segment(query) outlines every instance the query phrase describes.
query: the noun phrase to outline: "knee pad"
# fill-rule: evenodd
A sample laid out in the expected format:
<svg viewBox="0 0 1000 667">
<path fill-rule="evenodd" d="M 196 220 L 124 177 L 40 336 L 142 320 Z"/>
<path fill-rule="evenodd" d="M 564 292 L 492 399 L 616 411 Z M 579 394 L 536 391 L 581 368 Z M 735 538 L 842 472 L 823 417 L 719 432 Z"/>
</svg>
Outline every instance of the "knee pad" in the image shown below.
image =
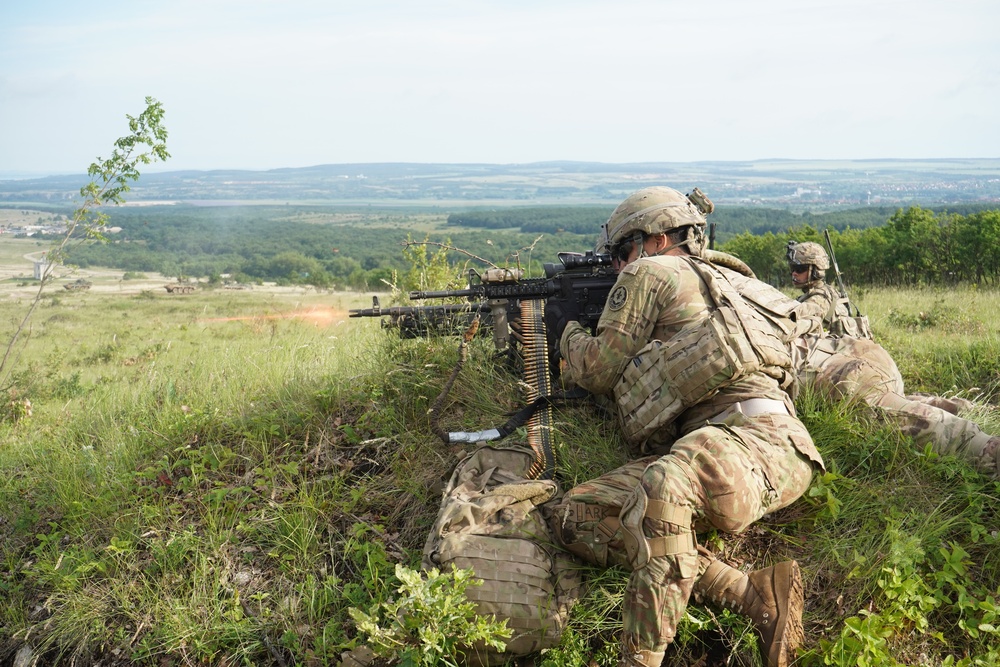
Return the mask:
<svg viewBox="0 0 1000 667">
<path fill-rule="evenodd" d="M 639 569 L 646 566 L 652 558 L 696 554 L 696 545 L 692 529 L 693 513 L 692 509 L 663 501 L 649 498 L 640 484 L 636 489 L 623 508 L 621 515 L 622 538 L 633 569 Z M 645 518 L 663 521 L 672 526 L 670 534 L 647 537 L 643 524 Z M 685 578 L 696 576 L 697 558 L 675 558 Z M 694 572 L 684 572 L 691 569 L 690 564 L 694 565 Z"/>
</svg>

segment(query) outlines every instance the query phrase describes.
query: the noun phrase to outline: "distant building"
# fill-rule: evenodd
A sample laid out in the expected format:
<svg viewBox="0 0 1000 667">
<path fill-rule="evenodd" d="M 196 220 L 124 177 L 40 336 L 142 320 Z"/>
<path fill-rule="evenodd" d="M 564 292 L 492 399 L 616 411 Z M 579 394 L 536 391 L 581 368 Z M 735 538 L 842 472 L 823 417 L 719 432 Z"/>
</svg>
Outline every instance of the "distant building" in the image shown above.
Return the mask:
<svg viewBox="0 0 1000 667">
<path fill-rule="evenodd" d="M 44 259 L 34 260 L 34 269 L 33 276 L 35 280 L 40 280 L 51 271 L 51 263 Z"/>
</svg>

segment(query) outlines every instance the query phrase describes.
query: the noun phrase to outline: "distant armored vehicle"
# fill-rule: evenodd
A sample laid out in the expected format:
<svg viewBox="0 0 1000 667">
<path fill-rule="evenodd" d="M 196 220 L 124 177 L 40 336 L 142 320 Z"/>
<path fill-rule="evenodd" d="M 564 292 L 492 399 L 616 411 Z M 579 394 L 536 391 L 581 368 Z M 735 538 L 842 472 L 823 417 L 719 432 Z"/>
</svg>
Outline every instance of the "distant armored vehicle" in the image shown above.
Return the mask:
<svg viewBox="0 0 1000 667">
<path fill-rule="evenodd" d="M 80 291 L 89 290 L 93 284 L 91 282 L 82 278 L 80 278 L 74 281 L 63 285 L 64 289 L 71 291 Z"/>
<path fill-rule="evenodd" d="M 193 285 L 182 283 L 172 283 L 164 286 L 167 292 L 171 294 L 186 294 L 195 291 L 195 286 Z"/>
</svg>

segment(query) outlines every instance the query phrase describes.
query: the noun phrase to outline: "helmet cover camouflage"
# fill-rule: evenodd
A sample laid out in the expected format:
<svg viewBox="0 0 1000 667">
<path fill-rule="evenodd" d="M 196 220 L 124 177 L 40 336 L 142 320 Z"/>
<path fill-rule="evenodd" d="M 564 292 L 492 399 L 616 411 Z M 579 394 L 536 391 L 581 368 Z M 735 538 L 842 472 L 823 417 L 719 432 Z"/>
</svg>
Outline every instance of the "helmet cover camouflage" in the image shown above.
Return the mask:
<svg viewBox="0 0 1000 667">
<path fill-rule="evenodd" d="M 661 233 L 687 226 L 695 226 L 703 229 L 706 224 L 706 219 L 701 207 L 679 191 L 663 186 L 656 186 L 642 189 L 630 195 L 616 208 L 604 226 L 602 234 L 598 241 L 598 247 L 603 243 L 606 248 L 611 248 L 634 236 L 638 232 L 648 235 Z"/>
<path fill-rule="evenodd" d="M 789 241 L 786 255 L 789 265 L 811 265 L 816 267 L 820 271 L 825 271 L 830 268 L 830 260 L 828 255 L 824 248 L 818 243 L 812 242 L 806 242 L 798 243 L 794 241 Z"/>
</svg>

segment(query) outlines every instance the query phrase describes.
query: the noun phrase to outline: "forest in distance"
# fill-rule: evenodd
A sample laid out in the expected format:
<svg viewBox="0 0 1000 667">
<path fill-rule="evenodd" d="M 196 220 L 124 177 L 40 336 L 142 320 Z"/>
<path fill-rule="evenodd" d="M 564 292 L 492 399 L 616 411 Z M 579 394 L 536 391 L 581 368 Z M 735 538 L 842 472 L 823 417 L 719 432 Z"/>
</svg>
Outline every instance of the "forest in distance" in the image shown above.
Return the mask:
<svg viewBox="0 0 1000 667">
<path fill-rule="evenodd" d="M 555 262 L 558 252 L 582 252 L 592 249 L 597 230 L 614 207 L 536 207 L 430 214 L 421 209 L 388 210 L 293 206 L 218 207 L 146 206 L 110 210 L 109 227 L 121 228 L 104 243 L 89 242 L 73 247 L 68 262 L 79 267 L 109 267 L 132 273 L 151 272 L 218 282 L 226 275 L 230 281 L 312 285 L 321 288 L 380 290 L 408 265 L 403 246 L 410 240 L 450 247 L 449 263 L 485 269 L 473 256 L 500 265 L 518 265 L 537 275 L 544 263 Z M 710 218 L 717 230 L 716 248 L 737 255 L 772 285 L 785 286 L 784 247 L 788 240 L 820 240 L 821 231 L 830 229 L 841 271 L 854 284 L 902 285 L 972 283 L 995 284 L 1000 276 L 1000 209 L 977 204 L 952 207 L 889 209 L 863 209 L 816 214 L 745 207 L 720 207 Z"/>
</svg>

